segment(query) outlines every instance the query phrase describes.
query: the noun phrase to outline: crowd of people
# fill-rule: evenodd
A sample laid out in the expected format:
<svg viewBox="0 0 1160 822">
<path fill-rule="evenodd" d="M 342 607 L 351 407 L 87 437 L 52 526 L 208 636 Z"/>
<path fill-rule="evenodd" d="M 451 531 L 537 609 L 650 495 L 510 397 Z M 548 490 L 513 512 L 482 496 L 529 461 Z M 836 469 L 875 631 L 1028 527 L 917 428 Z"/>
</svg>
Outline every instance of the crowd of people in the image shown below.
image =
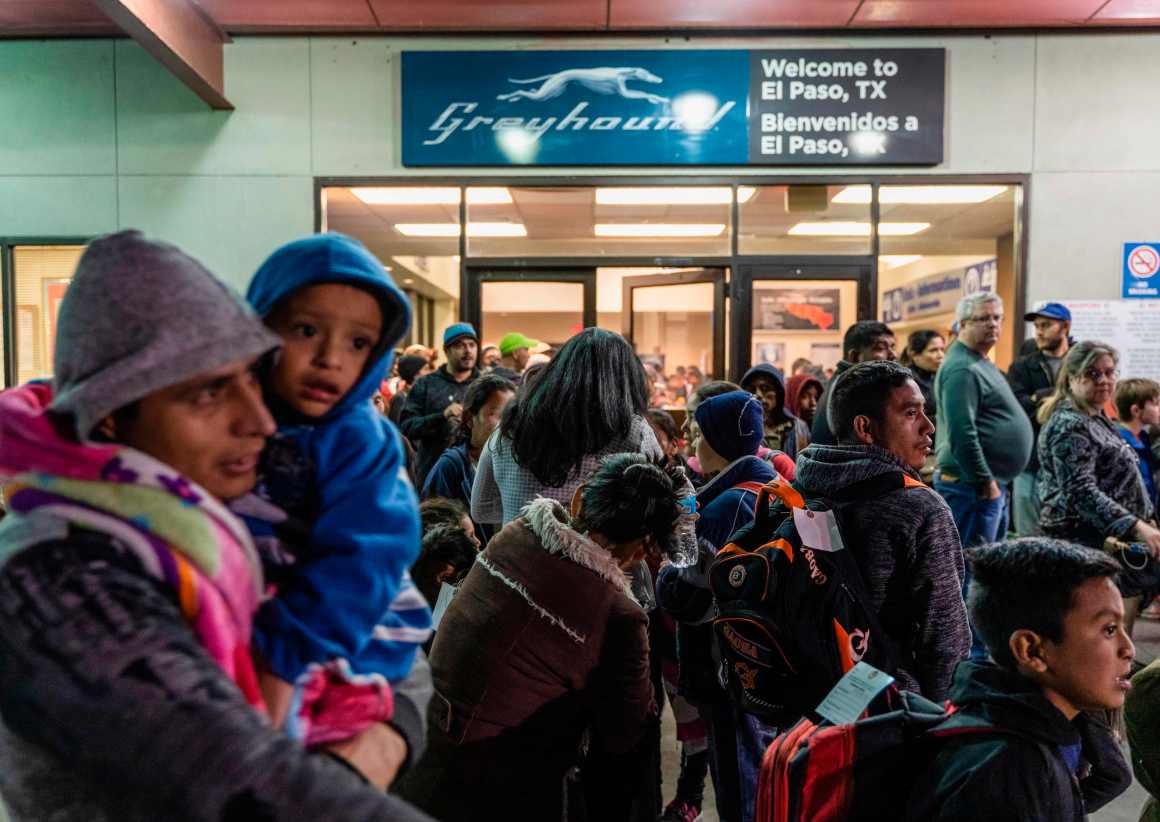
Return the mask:
<svg viewBox="0 0 1160 822">
<path fill-rule="evenodd" d="M 93 240 L 80 260 L 57 321 L 53 379 L 0 392 L 0 798 L 15 820 L 517 819 L 693 822 L 703 811 L 709 781 L 721 822 L 766 822 L 771 806 L 799 807 L 771 752 L 823 717 L 812 709 L 873 659 L 895 684 L 846 720 L 878 715 L 916 698 L 946 714 L 884 801 L 904 820 L 1081 819 L 1125 791 L 1133 769 L 1148 791 L 1160 791 L 1160 662 L 1136 672 L 1132 630 L 1160 588 L 1160 531 L 1156 524 L 1160 384 L 1119 370 L 1117 351 L 1102 342 L 1071 339 L 1068 308 L 1051 302 L 1030 313 L 1035 345 L 1002 372 L 993 361 L 1005 305 L 992 292 L 965 296 L 956 308 L 955 333 L 911 331 L 899 358 L 890 326 L 863 320 L 848 328 L 832 375 L 800 360 L 789 371 L 758 363 L 735 384 L 686 367 L 667 377 L 617 333 L 588 327 L 553 350 L 515 331 L 490 346 L 464 321 L 444 330 L 441 351 L 399 347 L 411 323 L 409 302 L 377 259 L 354 239 L 320 234 L 277 248 L 254 275 L 244 301 L 181 250 L 128 231 Z M 673 786 L 661 780 L 661 711 L 676 717 L 681 773 Z M 810 673 L 825 647 L 836 646 L 842 665 L 819 679 Z M 796 597 L 777 623 L 764 608 L 772 596 Z M 834 779 L 807 785 L 813 801 L 839 795 Z M 835 583 L 844 605 L 809 591 Z M 749 575 L 760 567 L 779 569 L 758 586 Z M 855 801 L 878 788 L 856 781 Z M 725 565 L 752 556 L 765 566 Z M 681 424 L 661 405 L 682 407 Z"/>
</svg>

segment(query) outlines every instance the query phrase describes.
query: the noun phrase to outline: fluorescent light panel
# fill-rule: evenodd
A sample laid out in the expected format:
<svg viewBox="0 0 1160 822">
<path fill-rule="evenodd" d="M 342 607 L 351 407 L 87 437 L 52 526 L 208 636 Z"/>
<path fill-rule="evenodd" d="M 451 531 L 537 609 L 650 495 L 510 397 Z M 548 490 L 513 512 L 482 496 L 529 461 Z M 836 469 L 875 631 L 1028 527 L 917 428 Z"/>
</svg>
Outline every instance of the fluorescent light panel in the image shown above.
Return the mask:
<svg viewBox="0 0 1160 822">
<path fill-rule="evenodd" d="M 885 264 L 888 269 L 893 269 L 907 265 L 921 259 L 921 255 L 880 255 L 878 258 L 880 262 Z"/>
<path fill-rule="evenodd" d="M 801 222 L 790 228 L 787 233 L 793 236 L 835 236 L 866 237 L 870 236 L 870 222 L 832 221 L 830 222 Z M 930 227 L 930 222 L 880 222 L 879 227 L 879 236 L 907 236 L 919 233 Z"/>
<path fill-rule="evenodd" d="M 727 187 L 613 187 L 595 189 L 595 202 L 599 205 L 632 206 L 657 205 L 661 206 L 676 205 L 728 205 L 732 203 L 733 191 Z M 755 193 L 756 189 L 751 186 L 739 186 L 737 190 L 738 203 L 746 203 Z"/>
<path fill-rule="evenodd" d="M 987 201 L 1005 192 L 1008 187 L 1001 185 L 932 185 L 928 186 L 880 186 L 880 202 L 884 204 L 975 204 Z M 866 184 L 846 187 L 833 197 L 832 202 L 842 204 L 869 204 L 871 200 L 871 187 Z"/>
<path fill-rule="evenodd" d="M 405 223 L 394 225 L 395 230 L 404 236 L 446 238 L 458 237 L 460 228 L 457 223 Z M 527 237 L 526 227 L 521 223 L 497 222 L 469 222 L 467 228 L 468 236 L 479 237 Z"/>
<path fill-rule="evenodd" d="M 460 201 L 460 193 L 458 188 L 448 187 L 359 187 L 350 189 L 354 196 L 369 205 L 415 206 L 424 205 L 458 205 Z M 469 205 L 500 205 L 513 203 L 509 189 L 502 187 L 473 187 L 467 189 L 467 201 Z"/>
<path fill-rule="evenodd" d="M 662 237 L 718 237 L 725 229 L 725 224 L 720 223 L 710 224 L 683 224 L 607 223 L 594 225 L 594 232 L 596 237 L 631 238 Z"/>
</svg>

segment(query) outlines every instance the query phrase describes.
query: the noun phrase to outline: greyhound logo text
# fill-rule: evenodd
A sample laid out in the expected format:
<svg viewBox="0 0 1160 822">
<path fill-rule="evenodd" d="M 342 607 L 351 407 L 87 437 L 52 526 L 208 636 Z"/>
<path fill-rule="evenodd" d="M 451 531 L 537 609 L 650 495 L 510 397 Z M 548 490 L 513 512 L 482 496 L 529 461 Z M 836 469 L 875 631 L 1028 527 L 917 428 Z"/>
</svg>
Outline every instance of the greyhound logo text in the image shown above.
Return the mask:
<svg viewBox="0 0 1160 822">
<path fill-rule="evenodd" d="M 587 69 L 569 69 L 532 78 L 508 79 L 511 83 L 528 85 L 539 84 L 535 88 L 515 90 L 497 95 L 496 100 L 509 103 L 521 101 L 542 102 L 554 99 L 569 89 L 584 89 L 600 95 L 630 100 L 640 100 L 655 106 L 664 105 L 660 113 L 633 116 L 605 115 L 589 110 L 590 102 L 581 100 L 563 116 L 505 116 L 482 108 L 479 101 L 458 101 L 449 103 L 426 129 L 431 134 L 422 145 L 441 145 L 457 132 L 494 131 L 521 131 L 529 143 L 534 143 L 550 131 L 623 132 L 654 132 L 671 131 L 699 133 L 711 130 L 738 104 L 734 99 L 718 103 L 710 111 L 697 112 L 691 119 L 683 116 L 679 97 L 674 103 L 667 97 L 627 86 L 629 82 L 660 84 L 664 79 L 640 67 L 605 67 Z"/>
<path fill-rule="evenodd" d="M 523 99 L 538 101 L 548 100 L 558 96 L 574 83 L 601 94 L 617 94 L 624 99 L 644 99 L 653 104 L 668 102 L 666 97 L 626 87 L 627 82 L 632 80 L 656 84 L 662 83 L 663 79 L 641 67 L 602 67 L 582 69 L 569 69 L 551 74 L 525 79 L 509 79 L 508 82 L 515 84 L 543 83 L 534 90 L 522 89 L 499 95 L 495 98 L 502 101 L 513 101 Z"/>
</svg>

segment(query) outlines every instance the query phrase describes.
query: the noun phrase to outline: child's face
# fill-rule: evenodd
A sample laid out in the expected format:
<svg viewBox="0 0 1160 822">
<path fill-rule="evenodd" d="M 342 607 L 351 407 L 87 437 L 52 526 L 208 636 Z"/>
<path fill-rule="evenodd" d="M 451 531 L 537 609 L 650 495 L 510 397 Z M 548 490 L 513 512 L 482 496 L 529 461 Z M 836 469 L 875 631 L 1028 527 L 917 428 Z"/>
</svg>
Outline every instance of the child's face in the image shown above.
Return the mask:
<svg viewBox="0 0 1160 822">
<path fill-rule="evenodd" d="M 1145 401 L 1143 405 L 1133 406 L 1138 409 L 1139 417 L 1141 424 L 1148 426 L 1154 426 L 1160 424 L 1160 399 L 1152 398 Z"/>
<path fill-rule="evenodd" d="M 1087 580 L 1075 590 L 1071 607 L 1064 619 L 1062 642 L 1043 641 L 1041 659 L 1045 670 L 1032 673 L 1048 697 L 1070 720 L 1080 711 L 1120 708 L 1130 687 L 1129 676 L 1135 647 L 1124 629 L 1124 611 L 1122 597 L 1110 577 Z"/>
<path fill-rule="evenodd" d="M 282 302 L 268 320 L 270 327 L 283 338 L 283 346 L 273 374 L 272 387 L 275 393 L 299 412 L 311 417 L 323 416 L 342 399 L 360 377 L 370 355 L 382 334 L 382 314 L 378 302 L 363 289 L 341 284 L 320 284 L 301 289 Z"/>
</svg>

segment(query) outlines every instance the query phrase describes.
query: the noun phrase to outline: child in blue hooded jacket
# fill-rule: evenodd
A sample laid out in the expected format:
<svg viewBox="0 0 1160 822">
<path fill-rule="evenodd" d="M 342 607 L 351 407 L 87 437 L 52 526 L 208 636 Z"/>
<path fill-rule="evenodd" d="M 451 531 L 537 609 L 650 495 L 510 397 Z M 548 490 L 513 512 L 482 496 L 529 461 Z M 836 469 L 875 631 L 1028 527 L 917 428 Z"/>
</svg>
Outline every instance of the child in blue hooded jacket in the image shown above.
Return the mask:
<svg viewBox="0 0 1160 822">
<path fill-rule="evenodd" d="M 378 260 L 359 242 L 338 234 L 322 234 L 292 242 L 274 251 L 254 276 L 246 296 L 260 317 L 283 339 L 283 347 L 262 374 L 266 401 L 279 427 L 263 452 L 256 491 L 234 505 L 254 533 L 275 592 L 254 617 L 254 645 L 269 671 L 263 675 L 263 692 L 276 724 L 285 721 L 287 732 L 311 745 L 346 738 L 391 715 L 391 683 L 406 678 L 418 648 L 430 635 L 431 613 L 406 572 L 418 554 L 420 534 L 417 499 L 406 472 L 404 451 L 398 430 L 375 410 L 370 399 L 390 368 L 392 352 L 410 324 L 410 304 Z"/>
</svg>

